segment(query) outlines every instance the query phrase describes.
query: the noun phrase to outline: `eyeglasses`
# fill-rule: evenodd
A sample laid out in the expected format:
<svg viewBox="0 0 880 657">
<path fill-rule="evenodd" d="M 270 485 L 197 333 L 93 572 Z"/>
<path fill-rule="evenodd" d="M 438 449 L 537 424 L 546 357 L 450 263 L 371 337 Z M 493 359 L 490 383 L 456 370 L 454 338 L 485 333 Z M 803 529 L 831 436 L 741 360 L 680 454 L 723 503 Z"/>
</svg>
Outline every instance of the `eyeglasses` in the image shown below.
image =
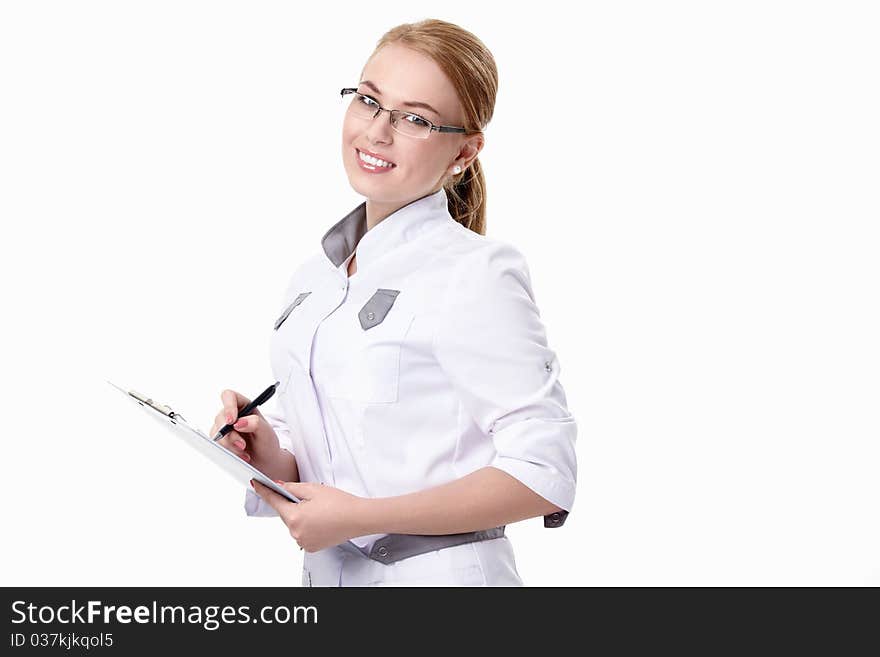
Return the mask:
<svg viewBox="0 0 880 657">
<path fill-rule="evenodd" d="M 372 120 L 383 110 L 389 112 L 391 124 L 395 131 L 409 137 L 425 139 L 433 132 L 462 133 L 470 132 L 462 127 L 445 126 L 435 125 L 430 121 L 416 114 L 399 110 L 390 110 L 382 107 L 374 98 L 360 93 L 354 88 L 342 88 L 341 97 L 352 94 L 352 98 L 347 110 L 357 117 Z"/>
</svg>

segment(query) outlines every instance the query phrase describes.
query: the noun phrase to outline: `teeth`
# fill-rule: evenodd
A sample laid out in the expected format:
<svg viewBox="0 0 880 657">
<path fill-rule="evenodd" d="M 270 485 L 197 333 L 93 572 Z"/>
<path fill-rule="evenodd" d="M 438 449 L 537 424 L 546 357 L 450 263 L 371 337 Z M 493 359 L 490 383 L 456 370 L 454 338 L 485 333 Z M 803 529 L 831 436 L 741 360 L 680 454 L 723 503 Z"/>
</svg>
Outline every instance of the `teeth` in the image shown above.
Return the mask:
<svg viewBox="0 0 880 657">
<path fill-rule="evenodd" d="M 388 167 L 394 166 L 393 164 L 377 158 L 368 155 L 358 150 L 358 154 L 361 160 L 366 162 L 375 166 Z"/>
</svg>

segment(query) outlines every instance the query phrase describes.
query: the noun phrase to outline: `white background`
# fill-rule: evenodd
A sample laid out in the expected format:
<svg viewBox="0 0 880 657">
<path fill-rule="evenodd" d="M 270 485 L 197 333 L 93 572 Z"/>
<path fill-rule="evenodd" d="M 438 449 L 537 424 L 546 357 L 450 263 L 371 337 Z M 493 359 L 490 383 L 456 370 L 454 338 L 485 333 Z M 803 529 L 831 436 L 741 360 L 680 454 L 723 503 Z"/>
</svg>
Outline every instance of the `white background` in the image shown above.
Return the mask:
<svg viewBox="0 0 880 657">
<path fill-rule="evenodd" d="M 506 4 L 447 1 L 435 9 L 419 3 L 157 2 L 4 2 L 0 7 L 0 210 L 3 225 L 2 472 L 3 535 L 0 580 L 5 585 L 299 585 L 302 554 L 278 519 L 246 518 L 240 486 L 156 426 L 105 382 L 109 379 L 170 404 L 207 431 L 227 386 L 254 396 L 271 382 L 267 344 L 292 269 L 318 249 L 325 230 L 362 200 L 349 186 L 340 159 L 339 88 L 352 85 L 382 32 L 400 23 L 433 16 L 460 24 L 484 40 L 499 64 L 500 92 L 481 156 L 488 178 L 488 235 L 516 244 L 526 255 L 550 343 L 557 352 L 570 409 L 578 421 L 579 494 L 565 527 L 549 531 L 538 518 L 508 527 L 522 578 L 532 585 L 880 585 L 880 412 L 878 185 L 880 174 L 877 15 L 869 2 L 638 2 Z"/>
</svg>

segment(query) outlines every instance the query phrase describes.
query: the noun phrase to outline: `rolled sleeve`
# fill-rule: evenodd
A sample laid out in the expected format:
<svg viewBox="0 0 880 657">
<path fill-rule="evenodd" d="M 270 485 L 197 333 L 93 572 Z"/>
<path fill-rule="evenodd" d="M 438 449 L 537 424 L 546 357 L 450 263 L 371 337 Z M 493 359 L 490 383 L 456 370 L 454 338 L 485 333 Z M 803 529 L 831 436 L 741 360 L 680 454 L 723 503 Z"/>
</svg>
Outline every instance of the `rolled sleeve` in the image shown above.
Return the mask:
<svg viewBox="0 0 880 657">
<path fill-rule="evenodd" d="M 549 501 L 567 512 L 573 507 L 576 484 L 576 422 L 569 412 L 564 391 L 559 379 L 560 367 L 555 353 L 549 346 L 532 290 L 528 267 L 524 256 L 509 244 L 493 240 L 462 260 L 466 262 L 455 269 L 444 296 L 442 314 L 435 327 L 433 347 L 436 358 L 459 396 L 461 403 L 482 431 L 493 440 L 496 453 L 491 465 L 509 474 Z"/>
<path fill-rule="evenodd" d="M 284 418 L 283 411 L 279 406 L 277 396 L 273 396 L 259 411 L 265 417 L 268 423 L 274 430 L 278 438 L 280 447 L 293 454 L 289 427 Z M 244 507 L 247 515 L 258 517 L 278 517 L 277 511 L 268 504 L 251 488 L 247 486 Z"/>
</svg>

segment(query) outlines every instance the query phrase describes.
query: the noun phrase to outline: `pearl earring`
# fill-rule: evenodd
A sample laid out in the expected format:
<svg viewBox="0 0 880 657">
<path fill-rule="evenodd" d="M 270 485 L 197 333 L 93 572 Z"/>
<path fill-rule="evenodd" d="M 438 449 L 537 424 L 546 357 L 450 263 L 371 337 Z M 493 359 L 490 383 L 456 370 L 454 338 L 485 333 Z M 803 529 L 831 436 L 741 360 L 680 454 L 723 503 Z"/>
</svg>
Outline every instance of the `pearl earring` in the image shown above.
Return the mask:
<svg viewBox="0 0 880 657">
<path fill-rule="evenodd" d="M 456 165 L 453 169 L 453 173 L 455 174 L 459 174 L 461 171 L 462 170 L 460 166 L 458 165 Z"/>
</svg>

